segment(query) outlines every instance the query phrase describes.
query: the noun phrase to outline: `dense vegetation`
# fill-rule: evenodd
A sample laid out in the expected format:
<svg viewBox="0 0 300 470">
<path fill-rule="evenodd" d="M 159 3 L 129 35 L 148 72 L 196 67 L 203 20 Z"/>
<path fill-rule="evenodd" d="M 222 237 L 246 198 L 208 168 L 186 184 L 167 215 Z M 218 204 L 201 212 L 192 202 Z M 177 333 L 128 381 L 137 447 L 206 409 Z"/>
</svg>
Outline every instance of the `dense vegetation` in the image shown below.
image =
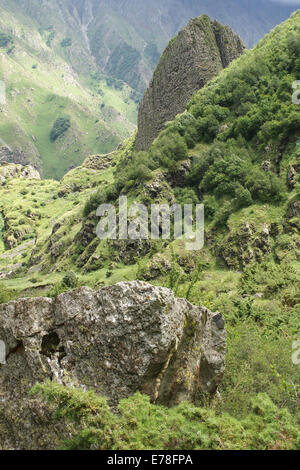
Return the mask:
<svg viewBox="0 0 300 470">
<path fill-rule="evenodd" d="M 278 409 L 267 396 L 259 394 L 252 404 L 252 414 L 240 421 L 226 414 L 219 416 L 212 410 L 197 407 L 187 402 L 171 409 L 151 404 L 149 398 L 138 393 L 131 397 L 121 401 L 118 408 L 119 414 L 113 414 L 109 408 L 104 398 L 98 396 L 92 392 L 85 393 L 77 390 L 49 383 L 41 386 L 37 384 L 32 392 L 43 396 L 56 405 L 57 409 L 55 415 L 56 419 L 67 419 L 74 423 L 74 434 L 72 438 L 62 444 L 62 449 L 69 450 L 85 450 L 89 449 L 114 450 L 229 450 L 246 449 L 277 450 L 286 450 L 299 448 L 300 442 L 300 433 L 293 423 L 292 417 L 286 409 Z"/>
<path fill-rule="evenodd" d="M 68 116 L 64 116 L 66 117 L 61 117 L 56 120 L 53 125 L 52 129 L 50 133 L 50 138 L 53 142 L 59 137 L 65 133 L 70 127 L 71 126 L 70 117 Z"/>
<path fill-rule="evenodd" d="M 63 39 L 60 44 L 62 48 L 63 46 L 63 48 L 70 47 L 72 44 L 72 38 L 68 37 L 67 37 Z"/>
<path fill-rule="evenodd" d="M 8 45 L 12 42 L 13 39 L 11 35 L 6 33 L 0 32 L 0 47 L 2 48 Z"/>
<path fill-rule="evenodd" d="M 138 80 L 135 76 L 131 78 L 133 70 L 137 67 L 140 59 L 140 54 L 137 50 L 130 46 L 125 44 L 120 44 L 114 51 L 110 57 L 107 67 L 108 72 L 114 77 L 127 82 L 134 88 L 136 88 L 138 84 Z"/>
</svg>

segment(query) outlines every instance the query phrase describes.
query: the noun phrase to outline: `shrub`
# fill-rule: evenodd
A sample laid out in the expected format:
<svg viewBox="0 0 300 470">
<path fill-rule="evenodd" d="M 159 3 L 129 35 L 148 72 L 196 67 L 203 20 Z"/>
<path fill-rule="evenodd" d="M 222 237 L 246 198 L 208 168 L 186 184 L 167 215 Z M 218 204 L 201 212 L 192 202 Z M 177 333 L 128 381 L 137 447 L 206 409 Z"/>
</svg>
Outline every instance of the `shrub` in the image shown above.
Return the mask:
<svg viewBox="0 0 300 470">
<path fill-rule="evenodd" d="M 10 301 L 15 299 L 17 295 L 17 291 L 11 289 L 7 289 L 1 286 L 0 289 L 0 304 L 4 304 Z"/>
<path fill-rule="evenodd" d="M 154 162 L 158 162 L 162 166 L 171 170 L 177 169 L 179 162 L 188 158 L 188 149 L 184 138 L 180 136 L 177 132 L 166 132 L 168 131 L 161 133 L 160 137 L 155 141 L 150 150 L 150 155 Z"/>
<path fill-rule="evenodd" d="M 70 117 L 68 116 L 64 116 L 66 117 L 61 117 L 56 120 L 53 125 L 52 129 L 50 133 L 50 139 L 53 143 L 59 137 L 65 133 L 70 127 L 71 126 Z"/>
<path fill-rule="evenodd" d="M 120 168 L 120 172 L 117 171 L 116 176 L 116 184 L 117 192 L 120 192 L 123 188 L 127 190 L 135 184 L 140 184 L 146 181 L 151 179 L 152 175 L 152 171 L 157 167 L 149 154 L 145 152 L 136 152 L 138 153 L 133 153 L 131 162 L 129 164 L 127 163 L 126 167 Z"/>
<path fill-rule="evenodd" d="M 239 183 L 235 189 L 235 196 L 234 203 L 235 209 L 239 209 L 250 206 L 253 202 L 250 191 L 242 186 Z"/>
<path fill-rule="evenodd" d="M 212 410 L 196 407 L 192 404 L 185 402 L 171 409 L 151 404 L 148 396 L 137 393 L 132 397 L 121 400 L 118 408 L 119 414 L 113 414 L 110 410 L 105 399 L 92 391 L 86 392 L 76 389 L 67 387 L 51 382 L 41 385 L 35 385 L 30 394 L 43 396 L 56 407 L 55 418 L 73 422 L 75 426 L 73 437 L 62 444 L 62 449 L 77 450 L 99 449 L 104 450 L 179 450 L 208 449 L 212 450 L 223 449 L 294 449 L 298 447 L 300 434 L 292 417 L 286 409 L 278 409 L 266 394 L 260 394 L 253 400 L 251 412 L 245 419 L 239 421 L 227 414 L 219 416 Z"/>
<path fill-rule="evenodd" d="M 213 219 L 218 208 L 219 207 L 217 202 L 214 196 L 212 195 L 207 195 L 203 198 L 202 203 L 204 204 L 205 216 L 206 217 L 209 219 Z"/>
<path fill-rule="evenodd" d="M 198 188 L 204 192 L 213 192 L 219 197 L 225 194 L 232 196 L 235 196 L 238 187 L 240 189 L 240 184 L 244 181 L 247 175 L 250 164 L 246 157 L 242 159 L 239 155 L 231 154 L 225 154 L 222 158 L 218 158 L 209 167 L 203 178 L 203 179 Z"/>
<path fill-rule="evenodd" d="M 208 143 L 212 142 L 217 135 L 218 133 L 219 127 L 219 123 L 215 116 L 212 113 L 211 115 L 201 118 L 200 117 L 197 121 L 197 129 L 198 141 L 204 140 L 203 141 L 207 143 Z"/>
<path fill-rule="evenodd" d="M 62 48 L 63 46 L 63 48 L 70 47 L 72 44 L 72 39 L 69 37 L 67 37 L 63 39 L 60 44 Z"/>
<path fill-rule="evenodd" d="M 187 188 L 175 188 L 174 192 L 176 197 L 176 202 L 181 205 L 187 204 L 191 204 L 195 205 L 199 204 L 199 199 L 197 195 L 193 189 L 191 188 L 185 187 Z"/>
<path fill-rule="evenodd" d="M 107 199 L 107 195 L 105 191 L 100 189 L 96 193 L 92 194 L 88 200 L 85 204 L 83 211 L 83 216 L 86 217 L 92 212 L 97 210 L 98 207 L 102 204 L 106 203 Z"/>
<path fill-rule="evenodd" d="M 252 166 L 248 150 L 243 145 L 243 138 L 241 143 L 234 140 L 227 141 L 226 143 L 220 142 L 215 143 L 194 162 L 192 169 L 186 180 L 187 184 L 197 187 L 201 193 L 214 193 L 217 197 L 225 195 L 235 196 L 236 190 L 241 187 L 244 183 L 251 167 Z"/>
<path fill-rule="evenodd" d="M 8 44 L 12 42 L 12 36 L 9 34 L 5 34 L 7 33 L 0 32 L 0 47 L 4 47 L 8 45 Z"/>
<path fill-rule="evenodd" d="M 251 172 L 247 175 L 246 180 L 245 187 L 249 190 L 251 194 L 253 199 L 262 202 L 279 202 L 285 199 L 285 192 L 286 188 L 282 180 L 276 175 L 272 172 L 265 172 L 257 168 L 253 168 Z"/>
<path fill-rule="evenodd" d="M 265 262 L 261 264 L 256 264 L 245 269 L 240 281 L 240 288 L 242 293 L 252 294 L 256 292 L 263 292 L 267 296 L 276 294 L 281 290 L 294 283 L 297 278 L 297 273 L 293 266 L 286 263 L 276 264 L 273 262 Z"/>
<path fill-rule="evenodd" d="M 251 412 L 252 402 L 258 393 L 268 393 L 272 400 L 280 409 L 287 407 L 293 415 L 300 419 L 298 398 L 299 388 L 299 373 L 291 361 L 291 339 L 285 337 L 277 327 L 269 325 L 264 330 L 258 320 L 256 325 L 249 316 L 243 322 L 240 318 L 236 326 L 232 327 L 227 326 L 228 340 L 227 364 L 224 377 L 219 389 L 222 399 L 218 406 L 218 411 L 223 413 L 227 412 L 239 419 L 243 419 Z M 252 306 L 252 315 L 256 314 Z"/>
<path fill-rule="evenodd" d="M 220 227 L 225 226 L 230 216 L 233 212 L 233 208 L 231 203 L 229 201 L 225 201 L 225 203 L 216 211 L 214 221 L 214 225 Z"/>
<path fill-rule="evenodd" d="M 78 279 L 76 275 L 73 271 L 71 271 L 66 273 L 62 280 L 62 285 L 63 285 L 72 289 L 78 286 Z"/>
</svg>

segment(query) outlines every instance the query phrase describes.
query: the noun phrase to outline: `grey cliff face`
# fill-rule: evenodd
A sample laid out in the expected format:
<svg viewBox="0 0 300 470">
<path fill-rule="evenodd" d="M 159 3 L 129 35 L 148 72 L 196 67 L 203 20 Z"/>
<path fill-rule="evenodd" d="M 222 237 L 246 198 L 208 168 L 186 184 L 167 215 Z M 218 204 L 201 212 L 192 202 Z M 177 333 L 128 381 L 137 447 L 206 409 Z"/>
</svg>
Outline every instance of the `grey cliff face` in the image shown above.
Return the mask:
<svg viewBox="0 0 300 470">
<path fill-rule="evenodd" d="M 41 179 L 39 172 L 32 166 L 30 165 L 23 166 L 23 165 L 5 162 L 1 163 L 0 161 L 0 183 L 4 183 L 8 179 L 12 178 L 33 179 Z"/>
<path fill-rule="evenodd" d="M 35 168 L 39 172 L 41 172 L 41 165 L 39 159 L 39 157 L 32 152 L 31 154 L 26 153 L 22 150 L 17 148 L 15 149 L 11 149 L 5 146 L 0 146 L 0 165 L 3 163 L 10 163 L 18 165 L 27 166 L 31 166 Z M 1 145 L 1 138 L 0 143 Z"/>
<path fill-rule="evenodd" d="M 245 47 L 239 36 L 234 33 L 230 27 L 220 25 L 217 21 L 211 22 L 208 16 L 204 15 L 191 21 L 169 44 L 165 50 L 154 73 L 152 80 L 139 107 L 138 128 L 136 143 L 136 150 L 147 150 L 163 128 L 166 122 L 174 119 L 176 115 L 184 111 L 194 92 L 202 88 L 205 84 L 244 52 Z"/>
<path fill-rule="evenodd" d="M 193 399 L 196 393 L 203 392 L 213 394 L 222 378 L 225 366 L 226 334 L 222 315 L 213 313 L 203 307 L 197 307 L 182 299 L 176 299 L 172 291 L 166 288 L 156 287 L 139 281 L 121 283 L 95 291 L 84 287 L 62 294 L 55 299 L 43 298 L 22 299 L 0 306 L 0 340 L 6 344 L 6 364 L 0 365 L 0 449 L 38 449 L 55 448 L 58 440 L 65 436 L 62 425 L 51 423 L 49 411 L 38 399 L 29 397 L 28 392 L 34 384 L 49 379 L 70 386 L 93 389 L 107 397 L 110 404 L 115 406 L 121 398 L 129 396 L 138 390 L 149 395 L 153 402 L 170 406 L 178 404 L 182 400 Z"/>
</svg>

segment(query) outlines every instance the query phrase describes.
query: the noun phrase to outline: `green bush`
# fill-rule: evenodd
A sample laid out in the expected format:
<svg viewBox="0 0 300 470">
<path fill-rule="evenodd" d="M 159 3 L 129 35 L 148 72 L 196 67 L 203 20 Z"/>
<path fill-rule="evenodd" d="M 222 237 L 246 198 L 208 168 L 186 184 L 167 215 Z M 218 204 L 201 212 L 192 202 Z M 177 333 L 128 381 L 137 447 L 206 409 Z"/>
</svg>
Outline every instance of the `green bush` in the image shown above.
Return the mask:
<svg viewBox="0 0 300 470">
<path fill-rule="evenodd" d="M 229 413 L 238 419 L 243 419 L 251 412 L 252 401 L 258 393 L 267 393 L 275 404 L 281 409 L 287 407 L 300 426 L 299 390 L 300 370 L 292 362 L 291 358 L 292 350 L 291 346 L 292 340 L 284 335 L 278 326 L 268 326 L 262 329 L 261 322 L 272 320 L 265 317 L 274 313 L 265 311 L 261 319 L 257 318 L 256 322 L 252 321 L 259 311 L 252 306 L 244 320 L 240 319 L 234 327 L 227 325 L 228 339 L 227 337 L 228 347 L 225 374 L 219 389 L 222 400 L 218 405 L 218 413 Z"/>
<path fill-rule="evenodd" d="M 53 125 L 52 129 L 50 133 L 50 139 L 53 143 L 59 137 L 62 135 L 70 128 L 71 124 L 70 117 L 68 116 L 64 116 L 66 117 L 61 117 L 56 120 Z"/>
<path fill-rule="evenodd" d="M 233 213 L 234 209 L 232 205 L 229 201 L 225 201 L 223 205 L 216 211 L 214 219 L 214 225 L 218 227 L 226 226 L 228 220 L 231 214 Z"/>
<path fill-rule="evenodd" d="M 258 292 L 263 292 L 267 296 L 276 294 L 295 282 L 299 275 L 293 266 L 286 263 L 276 264 L 270 261 L 267 261 L 261 264 L 256 264 L 245 269 L 243 272 L 240 282 L 240 287 L 241 293 L 247 294 L 252 294 Z"/>
<path fill-rule="evenodd" d="M 206 194 L 214 192 L 216 196 L 223 196 L 225 193 L 231 196 L 235 196 L 236 189 L 243 185 L 250 170 L 252 165 L 247 149 L 234 140 L 231 140 L 225 143 L 221 142 L 215 143 L 197 159 L 195 159 L 192 169 L 186 180 L 187 184 L 198 187 L 200 191 Z"/>
<path fill-rule="evenodd" d="M 152 171 L 157 167 L 152 158 L 148 153 L 144 152 L 138 152 L 132 154 L 131 162 L 127 162 L 126 166 L 120 168 L 119 172 L 117 168 L 116 177 L 116 184 L 117 192 L 120 193 L 124 189 L 126 192 L 131 186 L 141 184 L 146 181 L 151 179 L 152 175 Z"/>
<path fill-rule="evenodd" d="M 181 204 L 179 205 L 190 204 L 195 205 L 199 204 L 199 199 L 195 191 L 191 188 L 185 187 L 187 188 L 175 188 L 174 193 L 176 197 L 176 203 Z"/>
<path fill-rule="evenodd" d="M 62 285 L 63 285 L 70 288 L 71 289 L 73 289 L 78 286 L 78 279 L 76 275 L 73 271 L 70 271 L 65 274 L 62 280 Z"/>
<path fill-rule="evenodd" d="M 7 33 L 0 32 L 0 47 L 4 47 L 6 46 L 13 41 L 12 36 L 9 34 L 5 34 Z"/>
<path fill-rule="evenodd" d="M 217 210 L 218 210 L 219 205 L 218 204 L 215 197 L 212 195 L 205 195 L 202 201 L 203 205 L 204 203 L 205 217 L 207 217 L 209 219 L 213 219 Z"/>
<path fill-rule="evenodd" d="M 92 194 L 85 204 L 83 211 L 83 216 L 86 217 L 92 212 L 97 210 L 98 207 L 102 204 L 106 203 L 107 201 L 107 195 L 105 191 L 101 189 L 96 192 L 97 193 Z"/>
<path fill-rule="evenodd" d="M 63 48 L 70 47 L 72 44 L 72 39 L 69 37 L 67 37 L 63 39 L 60 44 L 62 48 L 63 46 Z"/>
<path fill-rule="evenodd" d="M 239 184 L 235 187 L 235 198 L 233 202 L 235 207 L 235 209 L 239 209 L 250 206 L 253 202 L 253 200 L 250 191 Z"/>
<path fill-rule="evenodd" d="M 62 386 L 51 382 L 41 385 L 36 385 L 30 393 L 44 397 L 56 406 L 55 419 L 65 419 L 74 423 L 76 429 L 73 437 L 62 444 L 61 448 L 69 450 L 86 450 L 90 449 L 113 450 L 215 450 L 260 449 L 264 450 L 273 449 L 298 449 L 300 434 L 291 415 L 285 408 L 279 409 L 270 399 L 267 395 L 259 394 L 253 401 L 251 411 L 247 417 L 240 421 L 226 414 L 219 416 L 212 410 L 196 407 L 189 403 L 185 402 L 171 409 L 151 404 L 149 397 L 138 393 L 129 398 L 121 400 L 118 408 L 119 414 L 113 414 L 110 410 L 105 399 L 91 391 L 87 392 Z"/>
<path fill-rule="evenodd" d="M 276 175 L 272 172 L 265 172 L 259 169 L 254 167 L 251 172 L 247 175 L 245 183 L 246 188 L 250 191 L 253 199 L 262 202 L 279 202 L 285 199 L 286 187 L 283 181 Z"/>
<path fill-rule="evenodd" d="M 5 288 L 2 286 L 0 286 L 0 304 L 4 304 L 12 300 L 16 300 L 15 299 L 17 296 L 17 291 L 10 289 Z"/>
<path fill-rule="evenodd" d="M 176 132 L 171 132 L 167 130 L 167 131 L 161 133 L 160 137 L 156 140 L 150 149 L 150 155 L 153 161 L 158 163 L 161 166 L 170 170 L 175 170 L 180 164 L 180 162 L 188 158 L 188 149 L 185 141 L 183 137 Z"/>
</svg>

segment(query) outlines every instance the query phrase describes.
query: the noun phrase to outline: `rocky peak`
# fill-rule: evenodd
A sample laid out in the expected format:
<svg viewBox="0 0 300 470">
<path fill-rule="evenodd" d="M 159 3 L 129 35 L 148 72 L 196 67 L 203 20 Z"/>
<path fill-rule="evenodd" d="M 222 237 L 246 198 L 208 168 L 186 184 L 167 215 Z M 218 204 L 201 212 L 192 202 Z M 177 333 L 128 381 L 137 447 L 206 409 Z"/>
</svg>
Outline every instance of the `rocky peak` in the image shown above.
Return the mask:
<svg viewBox="0 0 300 470">
<path fill-rule="evenodd" d="M 166 122 L 174 119 L 177 114 L 183 112 L 193 93 L 203 87 L 209 80 L 215 76 L 233 60 L 240 56 L 246 48 L 239 36 L 233 32 L 229 26 L 223 26 L 216 21 L 212 22 L 206 14 L 190 21 L 186 27 L 174 38 L 170 42 L 163 54 L 155 71 L 151 82 L 140 105 L 138 123 L 138 132 L 136 142 L 136 150 L 147 150 L 164 126 Z"/>
<path fill-rule="evenodd" d="M 223 66 L 225 68 L 229 66 L 231 62 L 241 55 L 245 51 L 245 47 L 241 39 L 228 25 L 224 26 L 215 20 L 212 24 L 213 30 L 216 40 Z"/>
</svg>

